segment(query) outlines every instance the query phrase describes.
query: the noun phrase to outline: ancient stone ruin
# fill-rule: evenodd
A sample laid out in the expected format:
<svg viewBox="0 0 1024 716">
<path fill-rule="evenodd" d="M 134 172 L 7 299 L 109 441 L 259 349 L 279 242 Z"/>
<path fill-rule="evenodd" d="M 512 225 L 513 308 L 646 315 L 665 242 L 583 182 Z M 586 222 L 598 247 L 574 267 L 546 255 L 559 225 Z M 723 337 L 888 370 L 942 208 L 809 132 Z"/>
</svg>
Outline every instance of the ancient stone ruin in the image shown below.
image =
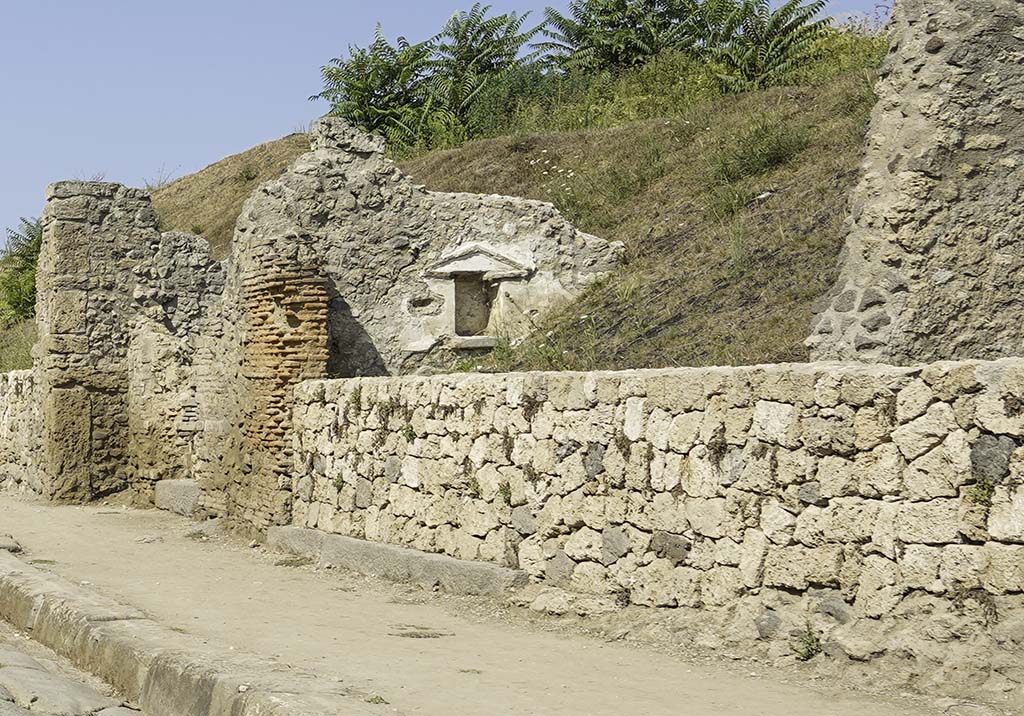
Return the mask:
<svg viewBox="0 0 1024 716">
<path fill-rule="evenodd" d="M 1020 205 L 1024 182 L 1020 140 L 1024 134 L 1024 6 L 1009 0 L 958 1 L 900 0 L 894 19 L 894 43 L 877 88 L 879 98 L 869 127 L 863 177 L 853 196 L 840 279 L 809 340 L 813 358 L 911 364 L 945 359 L 994 358 L 1024 353 L 1024 256 L 1020 244 L 1024 218 Z"/>
<path fill-rule="evenodd" d="M 118 185 L 66 182 L 50 187 L 46 211 L 34 369 L 0 376 L 0 482 L 56 500 L 85 501 L 119 491 L 195 516 L 226 516 L 238 527 L 327 549 L 351 538 L 505 568 L 537 589 L 535 607 L 577 598 L 693 611 L 692 625 L 729 634 L 755 653 L 778 654 L 801 629 L 813 629 L 834 659 L 912 667 L 916 685 L 944 689 L 968 683 L 1021 697 L 1024 603 L 1024 357 L 1021 190 L 1024 183 L 1024 5 L 1013 0 L 902 1 L 897 7 L 894 40 L 870 129 L 864 175 L 854 198 L 840 277 L 809 338 L 813 358 L 847 363 L 582 373 L 430 375 L 429 366 L 446 353 L 469 355 L 530 332 L 538 318 L 615 268 L 621 248 L 575 230 L 549 205 L 505 197 L 427 193 L 383 157 L 381 142 L 332 119 L 317 125 L 311 151 L 250 197 L 238 221 L 230 258 L 212 261 L 202 237 L 160 231 L 147 195 Z"/>
</svg>

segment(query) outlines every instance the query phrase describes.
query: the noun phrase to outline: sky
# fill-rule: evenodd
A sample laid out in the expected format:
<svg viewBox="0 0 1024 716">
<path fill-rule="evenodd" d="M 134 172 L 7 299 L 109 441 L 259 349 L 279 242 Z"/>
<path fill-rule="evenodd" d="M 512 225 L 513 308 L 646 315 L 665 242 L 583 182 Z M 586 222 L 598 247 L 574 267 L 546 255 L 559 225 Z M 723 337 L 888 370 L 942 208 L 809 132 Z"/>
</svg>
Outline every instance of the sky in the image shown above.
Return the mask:
<svg viewBox="0 0 1024 716">
<path fill-rule="evenodd" d="M 16 227 L 19 217 L 35 217 L 42 211 L 46 185 L 58 180 L 99 178 L 139 187 L 160 177 L 192 173 L 224 157 L 302 129 L 328 109 L 324 104 L 307 100 L 320 89 L 319 68 L 352 44 L 367 45 L 379 21 L 390 39 L 403 34 L 416 41 L 432 36 L 454 11 L 468 8 L 473 0 L 386 0 L 355 2 L 342 0 L 39 0 L 0 0 L 0 201 L 0 227 Z M 490 0 L 495 12 L 532 10 L 537 19 L 547 4 L 563 10 L 568 0 Z M 878 0 L 832 0 L 826 11 L 836 16 L 871 11 Z"/>
</svg>

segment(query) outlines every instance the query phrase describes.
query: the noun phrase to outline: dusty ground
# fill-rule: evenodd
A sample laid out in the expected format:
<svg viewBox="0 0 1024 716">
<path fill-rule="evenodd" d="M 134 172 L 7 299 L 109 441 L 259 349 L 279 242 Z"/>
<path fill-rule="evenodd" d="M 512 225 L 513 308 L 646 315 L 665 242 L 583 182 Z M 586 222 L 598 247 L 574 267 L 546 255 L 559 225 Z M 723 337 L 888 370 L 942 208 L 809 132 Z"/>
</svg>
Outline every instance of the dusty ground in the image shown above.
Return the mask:
<svg viewBox="0 0 1024 716">
<path fill-rule="evenodd" d="M 195 524 L 166 513 L 111 506 L 79 507 L 48 506 L 5 495 L 0 505 L 0 532 L 10 532 L 26 547 L 26 560 L 142 609 L 165 625 L 288 664 L 299 665 L 341 682 L 387 713 L 470 716 L 511 714 L 619 716 L 623 714 L 721 716 L 915 716 L 942 714 L 976 716 L 1000 713 L 983 707 L 943 701 L 932 702 L 902 694 L 855 691 L 834 682 L 816 681 L 810 668 L 772 668 L 705 653 L 655 638 L 644 644 L 596 638 L 580 632 L 581 625 L 539 616 L 489 600 L 437 594 L 409 586 L 384 583 L 344 572 L 299 566 L 227 534 L 198 535 Z"/>
</svg>

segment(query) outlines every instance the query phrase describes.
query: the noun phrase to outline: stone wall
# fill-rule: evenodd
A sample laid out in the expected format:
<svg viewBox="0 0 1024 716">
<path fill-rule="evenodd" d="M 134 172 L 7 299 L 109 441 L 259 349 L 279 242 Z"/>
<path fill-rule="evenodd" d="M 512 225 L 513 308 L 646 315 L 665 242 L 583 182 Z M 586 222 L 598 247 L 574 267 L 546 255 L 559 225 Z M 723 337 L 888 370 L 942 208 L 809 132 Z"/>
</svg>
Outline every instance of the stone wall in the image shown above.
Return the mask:
<svg viewBox="0 0 1024 716">
<path fill-rule="evenodd" d="M 224 262 L 212 260 L 203 238 L 180 232 L 162 233 L 147 193 L 112 183 L 62 182 L 49 187 L 39 271 L 34 383 L 39 402 L 42 443 L 32 480 L 53 500 L 85 501 L 129 488 L 141 503 L 149 503 L 159 480 L 195 479 L 202 492 L 200 507 L 256 529 L 289 522 L 291 510 L 291 407 L 294 386 L 304 380 L 332 375 L 366 375 L 419 369 L 446 350 L 449 356 L 489 348 L 498 340 L 527 333 L 540 313 L 562 302 L 615 265 L 621 248 L 575 230 L 550 205 L 509 198 L 429 193 L 416 186 L 383 156 L 383 143 L 336 120 L 321 120 L 312 135 L 312 151 L 296 160 L 284 176 L 257 189 L 239 219 L 231 256 Z"/>
<path fill-rule="evenodd" d="M 1024 137 L 1024 5 L 1018 0 L 900 0 L 896 3 L 892 50 L 886 62 L 868 135 L 863 177 L 852 198 L 851 213 L 839 280 L 816 322 L 809 342 L 814 360 L 851 359 L 907 364 L 957 358 L 993 358 L 1024 355 L 1024 253 L 1019 246 L 1024 224 L 1020 201 L 1024 186 L 1024 164 L 1019 153 Z"/>
<path fill-rule="evenodd" d="M 0 373 L 0 489 L 16 489 L 37 493 L 43 491 L 37 468 L 39 427 L 39 411 L 32 370 Z"/>
<path fill-rule="evenodd" d="M 204 336 L 220 334 L 219 301 L 224 282 L 223 267 L 209 258 L 205 240 L 182 233 L 160 233 L 148 194 L 111 183 L 63 182 L 49 187 L 38 276 L 37 322 L 39 338 L 33 352 L 42 441 L 37 477 L 45 496 L 58 500 L 83 501 L 130 488 L 145 502 L 149 500 L 155 480 L 188 475 L 194 458 L 193 437 L 201 426 L 192 366 L 197 344 Z"/>
<path fill-rule="evenodd" d="M 283 177 L 261 186 L 247 202 L 239 219 L 227 265 L 223 306 L 224 342 L 201 359 L 201 369 L 232 389 L 233 405 L 214 405 L 229 427 L 217 446 L 224 460 L 198 467 L 205 505 L 259 528 L 289 522 L 291 511 L 291 404 L 294 386 L 309 378 L 413 372 L 530 332 L 540 314 L 563 302 L 616 265 L 622 248 L 576 230 L 549 204 L 506 197 L 431 193 L 416 185 L 383 155 L 383 140 L 357 131 L 341 120 L 326 118 L 313 127 L 311 151 L 295 160 Z"/>
<path fill-rule="evenodd" d="M 1024 361 L 940 363 L 921 368 L 825 364 L 595 373 L 555 373 L 386 378 L 306 382 L 295 393 L 295 525 L 521 568 L 536 582 L 640 605 L 703 608 L 706 620 L 723 609 L 744 621 L 750 639 L 780 637 L 786 644 L 811 616 L 822 619 L 823 638 L 856 659 L 895 649 L 901 639 L 926 624 L 976 650 L 988 665 L 1002 649 L 985 621 L 1024 616 Z"/>
</svg>

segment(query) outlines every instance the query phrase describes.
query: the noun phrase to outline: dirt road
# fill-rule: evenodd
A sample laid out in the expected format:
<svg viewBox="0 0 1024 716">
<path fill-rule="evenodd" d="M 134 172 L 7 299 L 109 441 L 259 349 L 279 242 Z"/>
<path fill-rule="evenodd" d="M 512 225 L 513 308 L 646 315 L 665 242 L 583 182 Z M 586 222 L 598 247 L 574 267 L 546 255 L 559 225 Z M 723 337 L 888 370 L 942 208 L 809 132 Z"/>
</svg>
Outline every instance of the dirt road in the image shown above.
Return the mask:
<svg viewBox="0 0 1024 716">
<path fill-rule="evenodd" d="M 929 716 L 942 712 L 918 703 L 783 683 L 769 672 L 740 672 L 728 665 L 690 663 L 656 651 L 574 635 L 544 632 L 527 624 L 467 616 L 444 606 L 445 598 L 373 582 L 345 574 L 279 565 L 280 557 L 263 553 L 230 536 L 196 540 L 192 523 L 166 513 L 109 507 L 68 507 L 43 505 L 4 496 L 0 503 L 0 533 L 9 532 L 24 545 L 28 561 L 142 609 L 162 623 L 235 648 L 304 667 L 366 695 L 367 701 L 381 705 L 381 713 L 476 716 L 530 715 L 651 716 Z"/>
</svg>

